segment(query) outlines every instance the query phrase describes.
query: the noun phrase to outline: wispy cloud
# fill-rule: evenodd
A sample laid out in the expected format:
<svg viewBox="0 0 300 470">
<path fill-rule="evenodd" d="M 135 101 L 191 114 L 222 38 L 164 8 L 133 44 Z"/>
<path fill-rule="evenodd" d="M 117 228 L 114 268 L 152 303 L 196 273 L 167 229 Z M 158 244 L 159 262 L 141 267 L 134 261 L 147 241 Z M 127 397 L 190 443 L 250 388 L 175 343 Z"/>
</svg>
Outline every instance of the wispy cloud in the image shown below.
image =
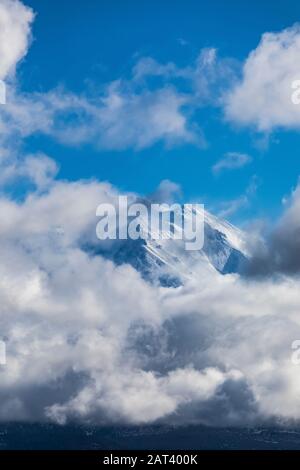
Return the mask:
<svg viewBox="0 0 300 470">
<path fill-rule="evenodd" d="M 247 154 L 243 153 L 235 152 L 229 152 L 225 154 L 223 158 L 218 161 L 217 162 L 212 168 L 212 170 L 214 174 L 218 174 L 225 170 L 232 170 L 241 168 L 245 166 L 251 162 L 252 161 L 252 157 Z"/>
<path fill-rule="evenodd" d="M 218 212 L 219 217 L 224 218 L 228 218 L 242 209 L 244 209 L 250 206 L 253 199 L 256 193 L 259 183 L 259 181 L 256 175 L 253 175 L 248 185 L 243 194 L 234 199 L 228 201 L 224 201 L 220 204 L 220 208 Z"/>
<path fill-rule="evenodd" d="M 25 138 L 33 134 L 44 134 L 50 136 L 67 145 L 80 145 L 89 143 L 103 149 L 121 150 L 131 148 L 139 150 L 153 145 L 158 142 L 163 142 L 167 146 L 179 145 L 183 143 L 192 143 L 196 145 L 204 145 L 201 129 L 190 122 L 189 115 L 184 109 L 190 104 L 190 97 L 178 91 L 172 86 L 166 85 L 154 90 L 145 87 L 141 90 L 136 88 L 134 82 L 127 82 L 122 80 L 108 84 L 105 93 L 100 96 L 78 96 L 64 89 L 58 89 L 43 93 L 22 94 L 13 87 L 8 88 L 9 99 L 6 106 L 0 109 L 1 139 L 8 139 L 13 135 Z"/>
</svg>

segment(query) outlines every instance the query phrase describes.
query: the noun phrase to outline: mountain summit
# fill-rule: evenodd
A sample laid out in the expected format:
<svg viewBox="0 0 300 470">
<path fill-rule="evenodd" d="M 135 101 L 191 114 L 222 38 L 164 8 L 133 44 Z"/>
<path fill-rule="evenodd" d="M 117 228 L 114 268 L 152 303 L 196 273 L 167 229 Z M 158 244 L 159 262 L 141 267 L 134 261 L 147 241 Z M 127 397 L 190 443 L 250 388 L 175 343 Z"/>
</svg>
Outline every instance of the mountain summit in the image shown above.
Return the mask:
<svg viewBox="0 0 300 470">
<path fill-rule="evenodd" d="M 184 240 L 171 239 L 165 234 L 158 240 L 152 239 L 151 233 L 147 233 L 147 239 L 128 240 L 118 240 L 111 244 L 109 250 L 96 249 L 98 253 L 112 260 L 118 265 L 128 263 L 138 270 L 146 280 L 168 287 L 176 287 L 184 283 L 187 279 L 195 277 L 199 273 L 203 273 L 203 269 L 216 270 L 222 274 L 226 274 L 240 272 L 247 259 L 245 234 L 240 230 L 229 223 L 214 216 L 205 210 L 204 217 L 204 245 L 202 249 L 197 251 L 186 251 Z"/>
</svg>

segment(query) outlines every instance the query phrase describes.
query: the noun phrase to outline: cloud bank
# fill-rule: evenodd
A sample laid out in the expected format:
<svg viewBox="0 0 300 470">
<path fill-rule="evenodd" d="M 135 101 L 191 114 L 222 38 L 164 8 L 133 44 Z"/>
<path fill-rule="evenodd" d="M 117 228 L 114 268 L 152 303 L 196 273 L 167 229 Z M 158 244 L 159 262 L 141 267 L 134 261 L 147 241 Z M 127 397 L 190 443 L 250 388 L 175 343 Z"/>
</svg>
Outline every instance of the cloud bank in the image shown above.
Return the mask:
<svg viewBox="0 0 300 470">
<path fill-rule="evenodd" d="M 291 344 L 300 328 L 298 311 L 300 286 L 298 277 L 266 278 L 260 281 L 243 279 L 237 275 L 222 276 L 216 271 L 203 269 L 195 279 L 178 288 L 162 288 L 146 283 L 133 268 L 127 265 L 117 266 L 98 255 L 87 252 L 85 248 L 95 234 L 95 209 L 99 202 L 116 202 L 118 191 L 107 184 L 96 182 L 61 182 L 53 180 L 47 191 L 30 193 L 24 201 L 17 203 L 7 197 L 1 196 L 0 206 L 3 217 L 0 233 L 0 287 L 1 309 L 0 331 L 7 344 L 7 365 L 1 367 L 0 395 L 2 402 L 0 420 L 53 420 L 62 424 L 70 420 L 99 423 L 128 423 L 141 424 L 165 421 L 175 423 L 199 422 L 207 424 L 240 425 L 260 423 L 270 420 L 281 422 L 299 419 L 299 398 L 300 384 L 297 368 L 291 361 Z"/>
</svg>

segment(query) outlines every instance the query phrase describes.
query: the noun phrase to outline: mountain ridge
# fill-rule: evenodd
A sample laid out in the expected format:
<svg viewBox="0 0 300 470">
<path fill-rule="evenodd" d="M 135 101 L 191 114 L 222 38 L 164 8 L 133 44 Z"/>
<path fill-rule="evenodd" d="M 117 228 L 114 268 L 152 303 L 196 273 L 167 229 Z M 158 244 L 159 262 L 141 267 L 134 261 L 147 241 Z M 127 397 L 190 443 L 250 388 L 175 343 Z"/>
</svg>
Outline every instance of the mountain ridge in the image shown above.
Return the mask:
<svg viewBox="0 0 300 470">
<path fill-rule="evenodd" d="M 111 260 L 118 265 L 126 263 L 132 266 L 148 281 L 167 287 L 177 287 L 185 283 L 187 279 L 195 277 L 200 268 L 213 269 L 224 275 L 241 272 L 248 258 L 246 236 L 242 231 L 228 222 L 219 218 L 204 210 L 204 244 L 202 249 L 190 251 L 185 249 L 185 241 L 169 238 L 171 234 L 160 232 L 160 239 L 153 239 L 147 223 L 147 231 L 145 238 L 120 240 L 115 241 L 108 250 L 100 247 L 96 248 L 97 253 Z M 141 220 L 141 227 L 145 233 L 145 225 Z M 175 231 L 177 227 L 171 221 L 171 225 Z"/>
</svg>

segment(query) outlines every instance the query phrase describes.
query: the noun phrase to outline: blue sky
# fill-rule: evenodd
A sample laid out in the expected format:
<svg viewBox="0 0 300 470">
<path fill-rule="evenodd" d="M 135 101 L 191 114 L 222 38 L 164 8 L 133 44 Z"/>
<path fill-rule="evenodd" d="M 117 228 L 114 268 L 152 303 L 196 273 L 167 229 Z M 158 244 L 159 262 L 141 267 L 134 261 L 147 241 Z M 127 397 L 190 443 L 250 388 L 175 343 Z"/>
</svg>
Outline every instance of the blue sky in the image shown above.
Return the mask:
<svg viewBox="0 0 300 470">
<path fill-rule="evenodd" d="M 70 92 L 92 96 L 102 94 L 107 84 L 117 80 L 131 80 L 133 67 L 144 57 L 151 57 L 160 64 L 173 63 L 180 69 L 192 66 L 203 48 L 217 48 L 219 57 L 238 61 L 237 68 L 241 67 L 251 51 L 257 47 L 263 33 L 270 31 L 279 31 L 291 26 L 300 19 L 300 5 L 295 1 L 279 1 L 271 7 L 269 1 L 222 2 L 168 1 L 156 3 L 152 1 L 124 1 L 61 0 L 58 8 L 53 1 L 28 0 L 27 4 L 32 7 L 37 14 L 33 27 L 33 41 L 25 60 L 19 67 L 18 76 L 22 91 L 47 91 L 61 85 Z M 34 135 L 26 139 L 24 146 L 28 152 L 43 151 L 57 161 L 60 167 L 59 178 L 74 180 L 93 177 L 110 182 L 125 191 L 136 191 L 146 194 L 152 192 L 163 179 L 169 179 L 181 185 L 185 199 L 192 199 L 203 202 L 214 211 L 223 213 L 235 222 L 242 223 L 250 218 L 275 216 L 281 211 L 281 199 L 288 195 L 297 183 L 300 168 L 299 151 L 300 136 L 298 130 L 289 129 L 258 132 L 254 126 L 239 127 L 236 123 L 226 121 L 221 107 L 201 105 L 189 112 L 189 121 L 205 137 L 205 145 L 182 141 L 168 145 L 162 138 L 142 148 L 130 147 L 117 149 L 102 148 L 89 142 L 74 146 L 64 145 L 47 136 Z M 241 168 L 214 175 L 211 167 L 228 153 L 249 154 L 251 162 Z M 242 200 L 246 193 L 251 193 L 237 211 L 225 209 L 234 201 Z M 186 84 L 179 80 L 176 84 L 177 93 L 186 92 Z M 158 85 L 150 80 L 144 87 L 155 90 Z M 220 73 L 220 83 L 224 79 Z"/>
</svg>

